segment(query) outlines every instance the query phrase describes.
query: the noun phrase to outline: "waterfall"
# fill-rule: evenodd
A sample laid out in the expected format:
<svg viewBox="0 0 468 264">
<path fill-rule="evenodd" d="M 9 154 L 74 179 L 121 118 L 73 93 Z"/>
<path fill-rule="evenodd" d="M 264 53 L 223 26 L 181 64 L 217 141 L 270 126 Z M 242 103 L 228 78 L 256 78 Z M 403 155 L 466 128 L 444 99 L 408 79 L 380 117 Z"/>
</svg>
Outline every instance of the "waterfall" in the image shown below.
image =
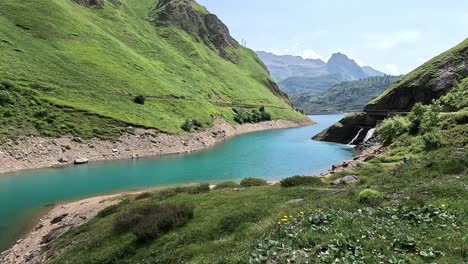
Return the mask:
<svg viewBox="0 0 468 264">
<path fill-rule="evenodd" d="M 356 135 L 348 144 L 349 145 L 351 145 L 356 141 L 363 130 L 365 128 L 361 128 Z"/>
<path fill-rule="evenodd" d="M 375 130 L 375 128 L 373 128 L 369 130 L 368 131 L 365 138 L 364 137 L 363 143 L 367 142 L 367 141 L 373 137 Z"/>
</svg>

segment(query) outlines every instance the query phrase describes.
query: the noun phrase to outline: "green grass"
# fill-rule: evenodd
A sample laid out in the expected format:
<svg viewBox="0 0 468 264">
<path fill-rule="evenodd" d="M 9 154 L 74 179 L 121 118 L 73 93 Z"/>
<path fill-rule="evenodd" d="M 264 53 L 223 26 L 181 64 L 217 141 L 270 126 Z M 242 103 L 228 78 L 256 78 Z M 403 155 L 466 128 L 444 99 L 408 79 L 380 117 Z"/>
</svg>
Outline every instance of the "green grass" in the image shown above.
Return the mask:
<svg viewBox="0 0 468 264">
<path fill-rule="evenodd" d="M 253 187 L 237 190 L 231 188 L 201 192 L 188 191 L 195 187 L 164 190 L 131 198 L 117 207 L 113 207 L 83 226 L 73 229 L 50 245 L 48 253 L 56 253 L 49 263 L 154 263 L 266 263 L 267 258 L 284 264 L 287 259 L 294 259 L 301 264 L 307 259 L 315 263 L 332 263 L 337 258 L 343 262 L 362 261 L 366 263 L 397 263 L 402 260 L 411 263 L 462 263 L 468 261 L 468 249 L 466 241 L 468 232 L 468 190 L 468 150 L 464 142 L 448 144 L 438 150 L 424 151 L 420 137 L 405 134 L 392 144 L 385 155 L 361 164 L 351 171 L 338 173 L 318 184 L 301 183 L 286 189 L 278 185 Z M 142 245 L 132 233 L 117 233 L 112 231 L 113 222 L 117 214 L 133 208 L 161 204 L 186 204 L 194 207 L 194 217 L 186 225 Z M 350 174 L 356 175 L 360 181 L 354 185 L 340 186 L 329 185 L 335 179 Z M 446 127 L 445 132 L 463 138 L 458 125 Z M 369 189 L 378 194 L 378 199 L 362 199 L 363 194 Z M 410 158 L 410 162 L 406 164 L 401 163 L 404 156 Z M 452 118 L 444 117 L 447 122 L 452 123 Z"/>
<path fill-rule="evenodd" d="M 63 1 L 53 0 L 42 3 L 33 1 L 25 2 L 6 0 L 0 3 L 0 72 L 1 80 L 11 81 L 21 90 L 35 90 L 34 98 L 60 106 L 93 113 L 120 122 L 155 128 L 172 133 L 182 133 L 180 126 L 188 117 L 211 123 L 214 115 L 220 115 L 232 122 L 232 115 L 228 110 L 213 106 L 210 101 L 285 107 L 273 112 L 273 118 L 293 118 L 300 119 L 305 118 L 292 109 L 284 99 L 274 95 L 264 83 L 270 78 L 253 51 L 241 47 L 241 60 L 237 65 L 222 58 L 210 48 L 178 28 L 155 26 L 149 12 L 155 5 L 155 0 L 122 0 L 122 5 L 105 4 L 104 9 L 93 9 L 80 6 L 69 0 Z M 147 97 L 146 105 L 137 105 L 132 102 L 135 95 L 143 95 Z M 194 3 L 195 9 L 201 12 L 207 12 L 204 8 Z M 176 101 L 175 97 L 186 99 Z"/>
</svg>

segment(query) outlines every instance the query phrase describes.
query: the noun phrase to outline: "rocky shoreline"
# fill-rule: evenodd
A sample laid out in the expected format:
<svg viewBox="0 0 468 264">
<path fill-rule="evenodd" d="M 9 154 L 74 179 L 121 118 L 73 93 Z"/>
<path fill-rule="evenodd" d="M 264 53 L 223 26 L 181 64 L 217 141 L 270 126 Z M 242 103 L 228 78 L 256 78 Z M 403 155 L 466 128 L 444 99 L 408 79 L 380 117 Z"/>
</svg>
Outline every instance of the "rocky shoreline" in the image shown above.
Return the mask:
<svg viewBox="0 0 468 264">
<path fill-rule="evenodd" d="M 264 130 L 300 127 L 315 124 L 309 120 L 275 120 L 251 124 L 231 124 L 220 118 L 216 118 L 213 127 L 201 132 L 183 135 L 167 134 L 153 129 L 129 128 L 132 132 L 124 134 L 116 141 L 105 141 L 97 139 L 88 140 L 72 137 L 51 138 L 37 137 L 23 137 L 0 146 L 0 174 L 8 173 L 23 170 L 66 166 L 72 165 L 78 160 L 89 162 L 109 160 L 119 160 L 187 153 L 202 150 L 213 146 L 233 136 L 245 133 Z"/>
</svg>

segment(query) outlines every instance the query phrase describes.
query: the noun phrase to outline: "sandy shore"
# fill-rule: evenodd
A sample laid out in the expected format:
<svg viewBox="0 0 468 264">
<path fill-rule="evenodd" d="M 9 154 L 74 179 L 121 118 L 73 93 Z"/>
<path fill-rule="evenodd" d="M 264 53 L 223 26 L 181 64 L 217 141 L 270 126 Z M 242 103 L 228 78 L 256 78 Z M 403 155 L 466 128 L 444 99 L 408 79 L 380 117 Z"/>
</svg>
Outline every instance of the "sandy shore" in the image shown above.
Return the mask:
<svg viewBox="0 0 468 264">
<path fill-rule="evenodd" d="M 0 263 L 5 264 L 18 264 L 27 263 L 36 264 L 43 263 L 44 256 L 41 255 L 41 249 L 47 245 L 51 240 L 67 231 L 72 227 L 81 225 L 85 223 L 96 216 L 99 211 L 111 205 L 118 203 L 125 195 L 120 194 L 115 195 L 100 196 L 59 205 L 55 206 L 52 210 L 42 217 L 39 222 L 29 234 L 23 239 L 18 240 L 16 244 L 10 249 L 4 252 L 0 256 Z"/>
<path fill-rule="evenodd" d="M 213 127 L 205 131 L 184 135 L 178 135 L 162 133 L 156 130 L 136 128 L 132 133 L 123 134 L 117 141 L 104 141 L 96 139 L 84 141 L 78 138 L 68 137 L 57 138 L 27 137 L 20 138 L 14 142 L 12 141 L 0 146 L 0 174 L 28 169 L 34 169 L 72 165 L 76 158 L 87 158 L 90 162 L 106 160 L 120 160 L 144 157 L 151 157 L 165 155 L 186 153 L 197 151 L 211 147 L 233 136 L 244 133 L 265 130 L 298 127 L 314 124 L 309 120 L 276 120 L 252 124 L 237 125 L 228 123 L 223 118 L 217 118 Z"/>
</svg>

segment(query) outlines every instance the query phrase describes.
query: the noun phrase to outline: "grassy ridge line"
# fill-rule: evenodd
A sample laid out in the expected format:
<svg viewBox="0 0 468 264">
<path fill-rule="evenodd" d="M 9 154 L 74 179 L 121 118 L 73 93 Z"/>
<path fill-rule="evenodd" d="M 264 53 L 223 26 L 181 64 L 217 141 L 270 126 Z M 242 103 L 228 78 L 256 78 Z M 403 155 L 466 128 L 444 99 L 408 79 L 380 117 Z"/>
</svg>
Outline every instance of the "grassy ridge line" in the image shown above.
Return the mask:
<svg viewBox="0 0 468 264">
<path fill-rule="evenodd" d="M 273 118 L 301 119 L 306 118 L 294 111 L 285 100 L 274 95 L 266 85 L 269 75 L 259 63 L 255 53 L 241 47 L 241 61 L 237 65 L 224 60 L 202 43 L 175 27 L 155 27 L 149 12 L 156 3 L 152 0 L 124 0 L 120 6 L 107 3 L 103 9 L 91 9 L 80 6 L 71 1 L 21 2 L 6 0 L 0 3 L 1 14 L 0 21 L 0 75 L 3 80 L 12 80 L 21 89 L 35 89 L 39 97 L 55 104 L 91 112 L 120 121 L 154 128 L 173 133 L 181 133 L 180 126 L 187 118 L 194 118 L 210 124 L 213 115 L 220 115 L 232 122 L 230 110 L 211 106 L 208 100 L 246 103 L 253 101 L 268 105 L 284 107 L 283 111 L 275 111 Z M 123 93 L 194 98 L 195 102 L 151 102 L 143 106 L 136 106 L 126 99 L 110 95 Z"/>
</svg>

